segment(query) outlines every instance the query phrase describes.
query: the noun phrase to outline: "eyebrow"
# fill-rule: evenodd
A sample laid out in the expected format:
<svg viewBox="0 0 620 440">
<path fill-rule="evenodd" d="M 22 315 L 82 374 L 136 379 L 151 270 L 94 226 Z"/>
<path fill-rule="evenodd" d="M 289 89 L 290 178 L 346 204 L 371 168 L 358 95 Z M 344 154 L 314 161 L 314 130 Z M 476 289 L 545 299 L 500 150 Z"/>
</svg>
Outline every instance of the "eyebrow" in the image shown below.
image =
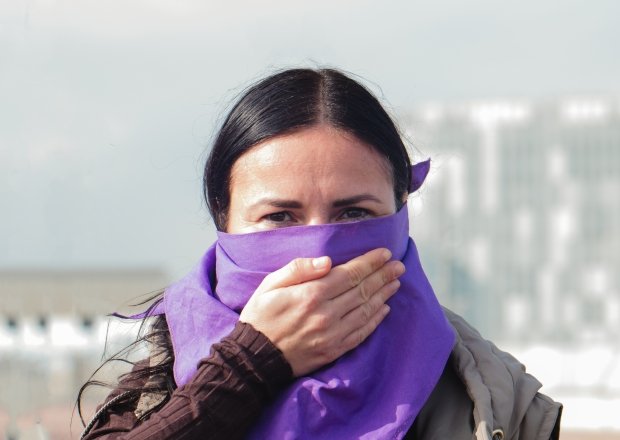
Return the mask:
<svg viewBox="0 0 620 440">
<path fill-rule="evenodd" d="M 333 207 L 342 207 L 359 203 L 363 201 L 373 201 L 377 203 L 382 204 L 383 202 L 377 197 L 371 194 L 366 193 L 346 198 L 340 199 L 333 202 Z"/>
<path fill-rule="evenodd" d="M 262 205 L 269 205 L 277 208 L 290 209 L 299 209 L 304 206 L 299 201 L 290 199 L 271 198 L 267 197 L 259 200 L 250 206 L 253 208 Z M 332 204 L 333 207 L 337 208 L 356 204 L 365 201 L 373 201 L 377 203 L 383 203 L 379 198 L 371 194 L 366 193 L 335 200 Z"/>
</svg>

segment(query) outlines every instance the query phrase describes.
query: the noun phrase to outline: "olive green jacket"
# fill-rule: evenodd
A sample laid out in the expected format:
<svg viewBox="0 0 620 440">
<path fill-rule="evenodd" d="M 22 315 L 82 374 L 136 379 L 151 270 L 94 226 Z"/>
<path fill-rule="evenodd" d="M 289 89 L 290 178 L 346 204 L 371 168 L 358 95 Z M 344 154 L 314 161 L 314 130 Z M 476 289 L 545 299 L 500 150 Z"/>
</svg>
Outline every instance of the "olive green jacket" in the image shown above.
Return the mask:
<svg viewBox="0 0 620 440">
<path fill-rule="evenodd" d="M 525 371 L 525 367 L 511 355 L 498 349 L 493 343 L 482 338 L 479 333 L 462 318 L 449 310 L 443 309 L 456 334 L 456 342 L 443 375 L 418 417 L 407 438 L 430 440 L 449 439 L 462 440 L 554 440 L 559 438 L 559 429 L 562 405 L 537 391 L 541 388 L 540 382 Z"/>
</svg>

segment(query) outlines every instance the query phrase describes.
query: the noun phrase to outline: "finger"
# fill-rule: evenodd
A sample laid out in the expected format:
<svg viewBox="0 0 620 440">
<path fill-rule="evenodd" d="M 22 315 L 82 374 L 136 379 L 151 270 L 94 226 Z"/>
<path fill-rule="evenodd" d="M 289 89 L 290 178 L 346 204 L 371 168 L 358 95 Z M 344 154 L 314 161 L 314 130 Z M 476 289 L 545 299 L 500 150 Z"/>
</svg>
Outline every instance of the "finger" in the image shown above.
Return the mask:
<svg viewBox="0 0 620 440">
<path fill-rule="evenodd" d="M 341 330 L 343 334 L 347 334 L 355 330 L 355 329 L 363 327 L 372 317 L 385 303 L 390 298 L 397 292 L 400 287 L 400 280 L 394 280 L 383 287 L 367 302 L 363 303 L 345 315 L 341 319 Z"/>
<path fill-rule="evenodd" d="M 351 350 L 359 345 L 371 335 L 388 314 L 391 308 L 386 304 L 383 304 L 376 312 L 362 327 L 358 328 L 345 337 L 342 344 L 343 353 Z"/>
<path fill-rule="evenodd" d="M 383 266 L 391 257 L 391 253 L 388 249 L 382 248 L 378 248 L 339 266 L 333 268 L 325 280 L 328 285 L 329 298 L 333 298 L 360 284 L 365 278 Z"/>
<path fill-rule="evenodd" d="M 399 261 L 393 261 L 388 263 L 364 279 L 359 285 L 330 300 L 332 309 L 340 312 L 342 317 L 361 305 L 367 302 L 374 296 L 381 292 L 385 292 L 385 290 L 381 291 L 382 288 L 400 276 L 405 272 L 405 266 Z M 382 303 L 386 301 L 388 297 L 382 297 Z"/>
<path fill-rule="evenodd" d="M 328 256 L 316 258 L 298 258 L 293 260 L 285 266 L 278 270 L 267 275 L 258 288 L 256 292 L 263 291 L 267 291 L 299 284 L 322 277 L 330 271 L 331 267 L 331 260 Z"/>
</svg>

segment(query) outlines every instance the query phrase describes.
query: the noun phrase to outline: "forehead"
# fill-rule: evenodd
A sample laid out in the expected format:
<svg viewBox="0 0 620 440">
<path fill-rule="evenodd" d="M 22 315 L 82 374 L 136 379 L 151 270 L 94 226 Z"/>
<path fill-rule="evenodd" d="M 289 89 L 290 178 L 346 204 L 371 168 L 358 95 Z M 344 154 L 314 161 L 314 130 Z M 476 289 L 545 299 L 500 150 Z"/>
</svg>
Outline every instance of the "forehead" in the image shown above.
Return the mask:
<svg viewBox="0 0 620 440">
<path fill-rule="evenodd" d="M 235 163 L 231 172 L 231 190 L 234 191 L 236 184 L 256 184 L 261 182 L 271 184 L 278 182 L 282 184 L 288 180 L 303 181 L 311 183 L 345 179 L 349 181 L 358 182 L 382 180 L 392 184 L 391 168 L 388 160 L 373 148 L 347 132 L 332 127 L 320 125 L 286 135 L 272 138 L 258 144 L 242 155 Z"/>
</svg>

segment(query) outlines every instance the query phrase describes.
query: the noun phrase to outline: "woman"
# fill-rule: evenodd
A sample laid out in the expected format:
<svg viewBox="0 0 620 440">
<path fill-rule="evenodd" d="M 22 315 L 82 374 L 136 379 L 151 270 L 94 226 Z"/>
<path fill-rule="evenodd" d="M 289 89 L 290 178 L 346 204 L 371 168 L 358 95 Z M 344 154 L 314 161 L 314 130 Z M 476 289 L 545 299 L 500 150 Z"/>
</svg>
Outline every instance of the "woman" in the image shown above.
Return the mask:
<svg viewBox="0 0 620 440">
<path fill-rule="evenodd" d="M 407 195 L 421 185 L 428 170 L 428 161 L 411 167 L 407 151 L 392 120 L 368 90 L 336 70 L 292 69 L 267 77 L 246 91 L 223 123 L 206 165 L 204 179 L 206 201 L 218 229 L 218 241 L 207 252 L 195 271 L 166 290 L 165 295 L 145 316 L 154 316 L 151 357 L 125 376 L 86 431 L 85 438 L 266 438 L 549 439 L 558 438 L 561 406 L 536 392 L 541 385 L 513 358 L 494 347 L 456 315 L 440 308 L 420 265 L 414 243 L 408 238 Z"/>
</svg>

